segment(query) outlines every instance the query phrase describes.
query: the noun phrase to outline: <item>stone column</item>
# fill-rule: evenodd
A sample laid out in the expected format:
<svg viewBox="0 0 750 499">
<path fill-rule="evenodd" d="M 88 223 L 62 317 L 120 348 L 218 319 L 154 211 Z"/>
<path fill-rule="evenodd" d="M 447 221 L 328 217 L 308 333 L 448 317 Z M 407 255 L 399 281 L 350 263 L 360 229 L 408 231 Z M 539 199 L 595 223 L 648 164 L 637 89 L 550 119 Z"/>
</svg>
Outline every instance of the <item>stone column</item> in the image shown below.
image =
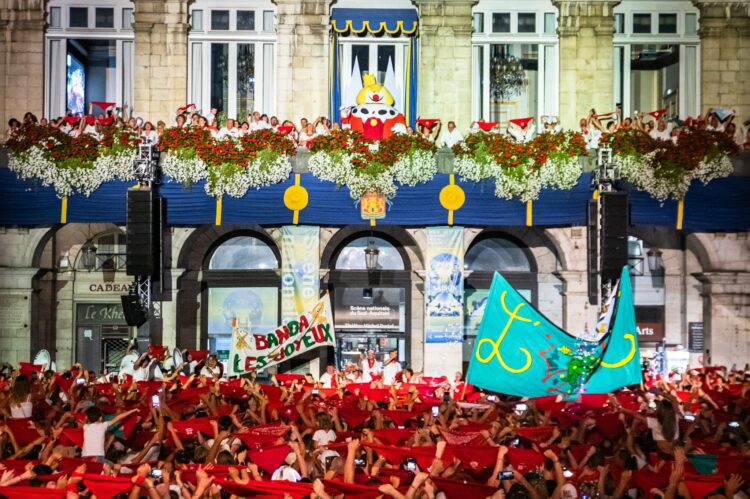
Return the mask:
<svg viewBox="0 0 750 499">
<path fill-rule="evenodd" d="M 0 360 L 16 365 L 20 361 L 30 361 L 31 313 L 31 281 L 37 270 L 33 268 L 5 268 L 0 271 Z"/>
<path fill-rule="evenodd" d="M 567 271 L 560 270 L 554 273 L 563 283 L 563 315 L 562 328 L 572 333 L 583 332 L 588 327 L 588 331 L 593 331 L 596 325 L 595 323 L 597 311 L 597 306 L 589 304 L 588 297 L 588 288 L 587 275 L 586 271 L 573 270 Z"/>
<path fill-rule="evenodd" d="M 704 343 L 705 347 L 704 358 L 713 364 L 730 366 L 736 362 L 741 368 L 750 356 L 750 295 L 747 291 L 750 287 L 750 273 L 727 271 L 725 272 L 705 272 L 695 276 L 703 283 L 703 299 Z"/>
<path fill-rule="evenodd" d="M 560 119 L 565 128 L 577 129 L 579 119 L 586 116 L 592 107 L 599 113 L 614 111 L 613 92 L 613 44 L 614 22 L 613 9 L 620 0 L 553 0 L 553 4 L 559 9 L 558 28 L 560 55 L 560 106 Z"/>
<path fill-rule="evenodd" d="M 747 1 L 707 0 L 692 0 L 700 12 L 700 26 L 699 33 L 701 40 L 701 76 L 700 89 L 702 113 L 711 107 L 725 107 L 734 108 L 737 112 L 737 118 L 746 118 L 750 113 L 750 46 L 750 12 Z"/>
<path fill-rule="evenodd" d="M 476 0 L 418 0 L 419 14 L 418 92 L 417 115 L 428 118 L 440 118 L 446 123 L 453 119 L 459 129 L 466 129 L 470 126 L 472 95 L 472 58 L 471 45 L 472 23 L 472 7 L 476 4 Z"/>
<path fill-rule="evenodd" d="M 0 0 L 0 128 L 3 138 L 9 118 L 14 117 L 21 120 L 26 111 L 34 113 L 38 118 L 42 118 L 44 94 L 44 50 L 45 4 L 44 0 Z"/>
<path fill-rule="evenodd" d="M 185 105 L 187 100 L 188 59 L 187 55 L 188 15 L 188 0 L 132 0 L 135 6 L 133 28 L 135 35 L 134 80 L 134 101 L 132 105 L 134 114 L 150 121 L 163 120 L 168 124 L 177 108 Z"/>
<path fill-rule="evenodd" d="M 276 113 L 280 120 L 291 119 L 298 125 L 300 118 L 305 117 L 312 122 L 319 116 L 326 116 L 328 112 L 329 60 L 329 0 L 277 0 L 277 44 Z"/>
</svg>

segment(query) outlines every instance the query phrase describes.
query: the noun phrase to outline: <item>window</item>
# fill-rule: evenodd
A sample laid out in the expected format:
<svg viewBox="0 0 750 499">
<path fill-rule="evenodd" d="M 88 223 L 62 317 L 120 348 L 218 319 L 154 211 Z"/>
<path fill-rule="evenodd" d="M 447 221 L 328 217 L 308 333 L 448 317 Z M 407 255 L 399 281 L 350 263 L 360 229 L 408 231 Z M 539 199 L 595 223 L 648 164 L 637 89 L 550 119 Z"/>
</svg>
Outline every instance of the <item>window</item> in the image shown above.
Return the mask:
<svg viewBox="0 0 750 499">
<path fill-rule="evenodd" d="M 625 32 L 624 25 L 624 14 L 620 13 L 614 15 L 614 29 L 616 34 L 620 34 Z"/>
<path fill-rule="evenodd" d="M 341 58 L 342 62 L 341 77 L 341 85 L 343 97 L 342 106 L 354 105 L 357 92 L 362 88 L 362 74 L 369 73 L 375 75 L 379 83 L 384 84 L 395 100 L 394 106 L 401 112 L 405 111 L 404 103 L 406 52 L 406 39 L 390 41 L 386 40 L 368 43 L 361 43 L 359 39 L 353 39 L 349 38 L 341 43 Z"/>
<path fill-rule="evenodd" d="M 536 116 L 538 108 L 539 44 L 490 44 L 489 84 L 490 98 L 489 121 L 503 121 L 518 116 Z M 515 79 L 507 77 L 511 72 L 515 75 Z"/>
<path fill-rule="evenodd" d="M 275 32 L 274 23 L 274 12 L 266 9 L 263 13 L 263 32 Z"/>
<path fill-rule="evenodd" d="M 659 14 L 658 21 L 659 19 L 659 33 L 672 34 L 677 32 L 677 14 Z"/>
<path fill-rule="evenodd" d="M 122 8 L 122 29 L 128 30 L 132 29 L 133 17 L 133 8 Z"/>
<path fill-rule="evenodd" d="M 523 249 L 510 240 L 498 237 L 494 237 L 481 240 L 470 247 L 465 256 L 464 263 L 464 269 L 468 270 L 494 272 L 496 271 L 513 272 L 528 272 L 532 270 L 527 256 Z"/>
<path fill-rule="evenodd" d="M 536 33 L 536 13 L 518 13 L 518 33 Z"/>
<path fill-rule="evenodd" d="M 379 252 L 377 266 L 377 270 L 405 270 L 404 260 L 398 250 L 389 242 L 381 238 L 373 237 L 374 238 L 363 237 L 355 239 L 340 250 L 335 262 L 335 269 L 340 270 L 366 270 L 365 259 L 365 249 L 370 241 L 374 242 Z"/>
<path fill-rule="evenodd" d="M 552 12 L 544 13 L 544 34 L 556 34 L 556 14 Z"/>
<path fill-rule="evenodd" d="M 631 92 L 630 96 L 631 108 L 635 110 L 641 110 L 668 109 L 668 114 L 679 114 L 680 70 L 678 45 L 632 45 L 630 66 L 631 70 L 630 84 Z"/>
<path fill-rule="evenodd" d="M 653 273 L 649 268 L 647 257 L 649 248 L 645 242 L 633 236 L 628 237 L 628 263 L 631 277 L 638 335 L 640 341 L 660 341 L 664 336 L 665 291 L 663 269 L 656 269 Z"/>
<path fill-rule="evenodd" d="M 484 13 L 473 13 L 472 24 L 473 32 L 477 34 L 484 33 Z"/>
<path fill-rule="evenodd" d="M 203 31 L 203 10 L 193 10 L 191 17 L 191 26 L 193 31 Z"/>
<path fill-rule="evenodd" d="M 694 13 L 685 13 L 685 35 L 697 35 L 697 15 Z"/>
<path fill-rule="evenodd" d="M 492 13 L 492 33 L 510 33 L 510 13 Z"/>
<path fill-rule="evenodd" d="M 646 33 L 651 33 L 651 14 L 633 14 L 633 27 L 632 32 L 641 34 Z"/>
<path fill-rule="evenodd" d="M 278 268 L 278 260 L 272 249 L 263 241 L 257 238 L 249 236 L 237 236 L 226 241 L 216 248 L 211 256 L 209 263 L 209 270 L 272 270 Z"/>
<path fill-rule="evenodd" d="M 114 8 L 95 8 L 95 24 L 96 28 L 114 28 Z"/>
<path fill-rule="evenodd" d="M 255 110 L 255 44 L 237 44 L 237 59 L 237 118 L 242 119 Z"/>
<path fill-rule="evenodd" d="M 237 30 L 254 31 L 255 29 L 255 11 L 247 11 L 241 10 L 237 12 Z"/>
<path fill-rule="evenodd" d="M 50 7 L 50 28 L 62 28 L 61 15 L 61 7 Z"/>
<path fill-rule="evenodd" d="M 88 28 L 88 8 L 84 7 L 71 7 L 69 10 L 69 27 L 74 28 Z"/>
<path fill-rule="evenodd" d="M 229 68 L 229 43 L 211 43 L 211 92 L 210 107 L 215 108 L 226 117 L 228 112 L 229 96 L 228 86 Z"/>
<path fill-rule="evenodd" d="M 229 30 L 229 10 L 211 10 L 211 30 Z"/>
</svg>

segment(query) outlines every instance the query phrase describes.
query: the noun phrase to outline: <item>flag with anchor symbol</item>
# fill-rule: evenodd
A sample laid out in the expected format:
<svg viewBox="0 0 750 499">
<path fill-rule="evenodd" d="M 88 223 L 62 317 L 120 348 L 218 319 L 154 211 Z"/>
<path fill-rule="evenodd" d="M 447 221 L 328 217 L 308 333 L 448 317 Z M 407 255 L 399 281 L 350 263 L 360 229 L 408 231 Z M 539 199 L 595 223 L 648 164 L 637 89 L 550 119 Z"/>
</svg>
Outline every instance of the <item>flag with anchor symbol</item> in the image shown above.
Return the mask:
<svg viewBox="0 0 750 499">
<path fill-rule="evenodd" d="M 594 341 L 572 335 L 555 326 L 520 295 L 499 273 L 495 274 L 470 362 L 467 378 L 469 383 L 494 392 L 520 396 L 536 397 L 552 395 L 560 395 L 567 399 L 574 399 L 581 393 L 608 393 L 620 387 L 640 383 L 641 376 L 633 297 L 627 268 L 623 268 L 614 304 L 615 309 L 610 329 Z"/>
</svg>

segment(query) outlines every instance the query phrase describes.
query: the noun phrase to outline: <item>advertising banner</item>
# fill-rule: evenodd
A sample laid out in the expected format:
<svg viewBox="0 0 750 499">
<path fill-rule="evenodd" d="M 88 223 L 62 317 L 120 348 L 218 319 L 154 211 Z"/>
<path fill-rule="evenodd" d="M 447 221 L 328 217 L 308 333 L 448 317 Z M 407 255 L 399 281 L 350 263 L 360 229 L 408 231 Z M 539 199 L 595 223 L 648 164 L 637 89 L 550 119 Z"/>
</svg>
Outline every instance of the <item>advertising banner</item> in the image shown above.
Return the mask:
<svg viewBox="0 0 750 499">
<path fill-rule="evenodd" d="M 320 292 L 319 287 L 319 226 L 282 226 L 281 261 L 281 288 L 282 306 L 281 315 L 282 323 L 291 320 L 307 310 L 311 309 L 318 300 Z"/>
<path fill-rule="evenodd" d="M 278 287 L 236 287 L 224 288 L 210 287 L 208 303 L 208 326 L 209 348 L 213 350 L 228 350 L 234 323 L 239 327 L 251 332 L 261 332 L 275 327 L 278 323 Z"/>
<path fill-rule="evenodd" d="M 404 331 L 405 307 L 405 288 L 372 288 L 350 287 L 335 290 L 335 315 L 336 327 L 340 330 L 373 331 L 386 331 L 397 332 Z"/>
<path fill-rule="evenodd" d="M 232 333 L 231 345 L 229 357 L 229 375 L 237 375 L 271 367 L 283 361 L 288 360 L 306 352 L 324 346 L 335 346 L 335 336 L 331 312 L 330 297 L 327 293 L 325 296 L 316 302 L 309 312 L 298 315 L 295 319 L 287 321 L 272 331 L 262 334 L 254 334 L 240 327 L 235 328 Z"/>
<path fill-rule="evenodd" d="M 427 247 L 426 254 L 427 270 L 425 282 L 425 342 L 430 343 L 457 343 L 463 340 L 464 287 L 463 274 L 464 257 L 463 227 L 430 227 L 426 229 L 427 239 Z"/>
</svg>

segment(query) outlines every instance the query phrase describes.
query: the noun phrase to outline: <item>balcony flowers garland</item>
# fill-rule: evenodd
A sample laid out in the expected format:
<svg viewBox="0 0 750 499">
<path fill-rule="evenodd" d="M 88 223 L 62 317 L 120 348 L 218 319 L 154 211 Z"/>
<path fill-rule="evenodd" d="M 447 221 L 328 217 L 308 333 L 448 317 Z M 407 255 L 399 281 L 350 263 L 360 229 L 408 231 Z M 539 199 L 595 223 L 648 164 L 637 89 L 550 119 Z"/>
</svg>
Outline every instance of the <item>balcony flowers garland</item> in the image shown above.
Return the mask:
<svg viewBox="0 0 750 499">
<path fill-rule="evenodd" d="M 10 151 L 9 167 L 19 178 L 28 179 L 40 182 L 42 186 L 54 188 L 58 197 L 71 196 L 78 193 L 88 196 L 103 183 L 117 179 L 129 181 L 133 179 L 132 167 L 136 154 L 138 138 L 127 132 L 117 129 L 104 128 L 100 140 L 88 135 L 72 137 L 52 127 L 47 126 L 27 125 L 21 129 L 17 136 L 9 140 L 6 145 Z"/>
<path fill-rule="evenodd" d="M 287 179 L 292 169 L 290 158 L 297 153 L 293 142 L 283 134 L 270 130 L 260 130 L 236 139 L 228 138 L 221 140 L 214 139 L 208 130 L 191 128 L 183 129 L 173 128 L 165 131 L 160 140 L 160 145 L 166 153 L 162 163 L 162 171 L 177 182 L 187 185 L 206 179 L 205 190 L 209 195 L 217 197 L 226 194 L 233 197 L 243 197 L 250 188 L 258 188 L 280 182 Z"/>
<path fill-rule="evenodd" d="M 478 132 L 469 135 L 453 148 L 455 154 L 454 171 L 466 180 L 477 181 L 494 177 L 496 196 L 506 199 L 517 198 L 525 202 L 537 199 L 542 188 L 570 189 L 575 186 L 582 172 L 578 156 L 586 154 L 585 142 L 580 134 L 573 132 L 548 133 L 540 134 L 528 143 L 515 143 L 501 134 Z"/>
<path fill-rule="evenodd" d="M 336 130 L 329 134 L 315 138 L 309 145 L 311 155 L 308 163 L 311 172 L 318 178 L 347 186 L 353 199 L 357 199 L 369 192 L 373 192 L 391 197 L 395 196 L 397 189 L 396 183 L 412 186 L 430 180 L 437 172 L 434 144 L 419 136 L 395 134 L 376 143 L 366 138 L 355 130 Z"/>
<path fill-rule="evenodd" d="M 730 175 L 734 169 L 728 155 L 737 153 L 737 146 L 731 138 L 722 133 L 688 128 L 679 135 L 677 142 L 657 140 L 638 130 L 623 130 L 605 137 L 603 143 L 612 146 L 613 160 L 618 167 L 621 178 L 638 188 L 647 192 L 661 202 L 669 199 L 680 200 L 684 198 L 693 179 L 700 180 L 704 185 L 712 180 Z"/>
</svg>

